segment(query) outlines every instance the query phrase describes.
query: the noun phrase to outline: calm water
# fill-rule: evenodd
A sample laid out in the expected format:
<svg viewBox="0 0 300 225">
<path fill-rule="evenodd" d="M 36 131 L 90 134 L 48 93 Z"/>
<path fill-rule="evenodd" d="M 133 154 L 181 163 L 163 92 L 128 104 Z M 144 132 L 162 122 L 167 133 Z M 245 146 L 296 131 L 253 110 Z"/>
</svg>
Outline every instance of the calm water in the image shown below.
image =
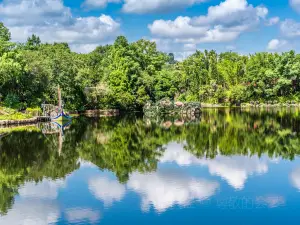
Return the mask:
<svg viewBox="0 0 300 225">
<path fill-rule="evenodd" d="M 200 118 L 189 118 L 184 121 L 173 118 L 156 118 L 150 119 L 130 117 L 126 118 L 101 119 L 79 118 L 74 121 L 61 132 L 55 124 L 41 125 L 26 131 L 19 129 L 0 139 L 0 224 L 24 224 L 28 225 L 59 224 L 169 224 L 228 224 L 232 225 L 283 224 L 300 224 L 300 145 L 300 116 L 297 110 L 271 111 L 205 110 Z"/>
</svg>

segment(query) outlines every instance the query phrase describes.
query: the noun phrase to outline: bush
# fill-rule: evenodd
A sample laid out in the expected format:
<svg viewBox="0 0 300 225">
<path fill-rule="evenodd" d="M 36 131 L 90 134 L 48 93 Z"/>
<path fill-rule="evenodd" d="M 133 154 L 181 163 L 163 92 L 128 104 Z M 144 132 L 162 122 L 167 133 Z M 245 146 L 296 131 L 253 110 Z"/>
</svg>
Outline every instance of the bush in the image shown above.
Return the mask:
<svg viewBox="0 0 300 225">
<path fill-rule="evenodd" d="M 4 105 L 5 106 L 9 108 L 18 109 L 20 108 L 20 104 L 19 97 L 17 95 L 13 94 L 8 94 L 5 98 L 3 103 Z"/>
<path fill-rule="evenodd" d="M 198 101 L 198 97 L 195 95 L 187 95 L 186 100 L 186 102 L 193 102 Z"/>
<path fill-rule="evenodd" d="M 17 111 L 13 109 L 5 107 L 0 107 L 0 115 L 7 115 L 16 113 Z"/>
<path fill-rule="evenodd" d="M 176 100 L 176 101 L 185 102 L 186 102 L 186 94 L 180 94 L 180 95 Z"/>
<path fill-rule="evenodd" d="M 228 92 L 228 98 L 229 98 L 231 103 L 242 102 L 246 101 L 245 100 L 244 94 L 246 90 L 245 86 L 239 85 L 235 87 L 230 89 Z"/>
<path fill-rule="evenodd" d="M 38 107 L 34 108 L 27 108 L 25 112 L 27 115 L 36 116 L 38 116 L 42 114 L 42 110 Z"/>
<path fill-rule="evenodd" d="M 216 103 L 224 103 L 226 99 L 227 95 L 226 91 L 225 91 L 220 85 L 214 94 L 213 98 L 215 99 Z"/>
</svg>

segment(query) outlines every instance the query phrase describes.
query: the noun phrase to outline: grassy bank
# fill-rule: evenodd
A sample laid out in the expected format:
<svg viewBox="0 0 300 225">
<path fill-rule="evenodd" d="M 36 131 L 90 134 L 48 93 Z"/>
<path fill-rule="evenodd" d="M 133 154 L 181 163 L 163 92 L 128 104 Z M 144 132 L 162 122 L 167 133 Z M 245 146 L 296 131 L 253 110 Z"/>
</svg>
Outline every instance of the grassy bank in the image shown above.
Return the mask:
<svg viewBox="0 0 300 225">
<path fill-rule="evenodd" d="M 41 113 L 41 109 L 37 108 L 29 108 L 21 112 L 14 109 L 9 108 L 5 107 L 0 107 L 0 120 L 24 120 L 33 118 Z"/>
</svg>

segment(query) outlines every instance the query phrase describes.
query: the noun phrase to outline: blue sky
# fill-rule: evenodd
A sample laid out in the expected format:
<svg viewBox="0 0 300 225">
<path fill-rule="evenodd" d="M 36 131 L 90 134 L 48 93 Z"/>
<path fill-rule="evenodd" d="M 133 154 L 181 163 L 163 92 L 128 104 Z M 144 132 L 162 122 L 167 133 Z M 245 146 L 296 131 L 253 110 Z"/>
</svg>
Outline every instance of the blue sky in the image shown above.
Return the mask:
<svg viewBox="0 0 300 225">
<path fill-rule="evenodd" d="M 131 42 L 143 38 L 148 39 L 156 42 L 159 49 L 166 52 L 174 52 L 178 58 L 184 58 L 196 50 L 214 49 L 218 52 L 232 50 L 245 54 L 261 51 L 286 51 L 292 49 L 298 51 L 300 47 L 298 43 L 300 39 L 300 0 L 0 0 L 0 19 L 11 31 L 13 40 L 21 42 L 33 33 L 39 35 L 44 42 L 68 42 L 73 50 L 79 52 L 89 52 L 97 46 L 113 42 L 118 35 L 125 35 Z"/>
</svg>

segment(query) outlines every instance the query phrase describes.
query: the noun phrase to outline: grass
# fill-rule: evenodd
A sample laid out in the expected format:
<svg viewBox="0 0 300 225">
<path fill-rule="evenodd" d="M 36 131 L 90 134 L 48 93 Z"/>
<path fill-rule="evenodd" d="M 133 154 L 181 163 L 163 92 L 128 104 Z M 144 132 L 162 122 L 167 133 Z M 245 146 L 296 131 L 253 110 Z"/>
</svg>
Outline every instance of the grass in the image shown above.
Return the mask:
<svg viewBox="0 0 300 225">
<path fill-rule="evenodd" d="M 32 118 L 32 115 L 28 114 L 24 114 L 19 112 L 14 112 L 16 113 L 4 115 L 0 115 L 0 120 L 21 120 L 28 119 Z"/>
<path fill-rule="evenodd" d="M 26 111 L 26 113 L 17 112 L 19 111 L 13 109 L 4 107 L 0 107 L 0 120 L 21 120 L 33 118 L 33 116 L 36 111 L 36 109 L 28 109 L 28 111 Z"/>
</svg>

